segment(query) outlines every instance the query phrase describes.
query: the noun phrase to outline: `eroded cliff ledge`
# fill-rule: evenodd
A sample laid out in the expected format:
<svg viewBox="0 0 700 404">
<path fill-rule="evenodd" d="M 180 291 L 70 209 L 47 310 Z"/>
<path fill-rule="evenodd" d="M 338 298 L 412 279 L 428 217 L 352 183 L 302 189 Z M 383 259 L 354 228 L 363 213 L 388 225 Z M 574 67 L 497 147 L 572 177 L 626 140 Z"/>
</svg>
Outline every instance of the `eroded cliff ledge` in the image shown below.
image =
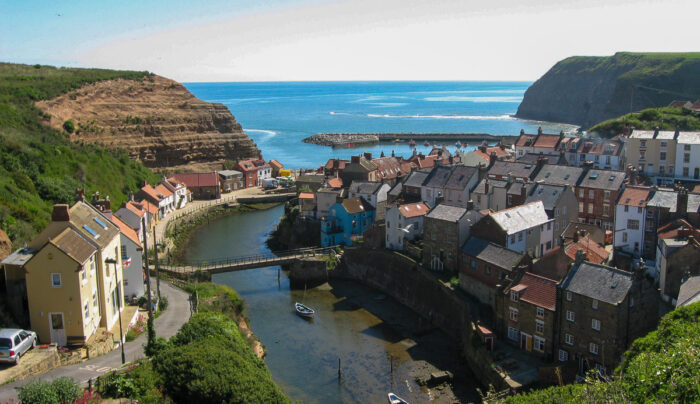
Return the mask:
<svg viewBox="0 0 700 404">
<path fill-rule="evenodd" d="M 579 125 L 585 129 L 605 120 L 646 108 L 666 106 L 674 100 L 695 100 L 700 98 L 700 53 L 634 53 L 620 52 L 608 57 L 570 57 L 559 62 L 527 90 L 516 114 L 519 118 L 567 123 Z"/>
<path fill-rule="evenodd" d="M 244 132 L 227 107 L 222 104 L 205 102 L 197 98 L 182 85 L 172 80 L 155 75 L 141 81 L 119 79 L 98 82 L 49 100 L 37 102 L 36 106 L 46 113 L 48 123 L 54 128 L 62 128 L 66 120 L 73 120 L 76 129 L 70 136 L 70 141 L 89 143 L 126 149 L 132 159 L 140 161 L 149 167 L 159 169 L 170 168 L 182 171 L 220 169 L 222 161 L 256 158 L 261 154 L 256 145 Z"/>
</svg>

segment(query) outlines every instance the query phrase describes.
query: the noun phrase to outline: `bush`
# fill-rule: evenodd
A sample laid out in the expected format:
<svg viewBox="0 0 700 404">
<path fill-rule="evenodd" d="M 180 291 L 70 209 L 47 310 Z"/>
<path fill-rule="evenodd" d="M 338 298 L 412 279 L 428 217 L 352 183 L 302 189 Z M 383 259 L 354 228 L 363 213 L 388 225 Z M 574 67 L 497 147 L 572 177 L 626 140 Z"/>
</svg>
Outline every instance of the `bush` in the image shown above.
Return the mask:
<svg viewBox="0 0 700 404">
<path fill-rule="evenodd" d="M 69 119 L 70 120 L 66 120 L 63 125 L 63 128 L 67 133 L 72 134 L 75 130 L 75 125 L 73 121 Z"/>
<path fill-rule="evenodd" d="M 33 380 L 18 389 L 18 397 L 21 403 L 26 404 L 60 404 L 59 396 L 50 383 L 42 380 Z"/>
<path fill-rule="evenodd" d="M 122 373 L 112 373 L 103 378 L 101 386 L 103 397 L 112 398 L 131 398 L 133 399 L 137 397 L 137 390 L 133 379 L 126 374 Z"/>
<path fill-rule="evenodd" d="M 78 385 L 72 378 L 68 377 L 59 377 L 53 381 L 51 385 L 53 389 L 56 393 L 60 402 L 63 403 L 71 403 L 77 399 L 81 396 L 82 390 Z"/>
<path fill-rule="evenodd" d="M 166 296 L 161 296 L 161 297 L 158 303 L 158 309 L 159 311 L 163 311 L 167 309 L 168 305 L 168 300 Z"/>
</svg>

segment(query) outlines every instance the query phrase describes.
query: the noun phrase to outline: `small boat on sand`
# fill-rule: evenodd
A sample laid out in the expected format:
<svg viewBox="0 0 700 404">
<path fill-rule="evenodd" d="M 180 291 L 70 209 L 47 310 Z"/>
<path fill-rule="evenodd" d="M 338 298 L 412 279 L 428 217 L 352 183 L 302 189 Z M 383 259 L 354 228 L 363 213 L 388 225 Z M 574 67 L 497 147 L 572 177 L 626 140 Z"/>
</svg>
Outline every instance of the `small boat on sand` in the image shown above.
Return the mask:
<svg viewBox="0 0 700 404">
<path fill-rule="evenodd" d="M 393 393 L 388 393 L 388 400 L 389 404 L 408 404 L 408 402 L 402 399 L 395 394 Z"/>
<path fill-rule="evenodd" d="M 295 304 L 295 308 L 297 315 L 298 315 L 305 318 L 311 318 L 315 314 L 314 310 L 302 304 L 303 303 L 296 302 Z"/>
</svg>

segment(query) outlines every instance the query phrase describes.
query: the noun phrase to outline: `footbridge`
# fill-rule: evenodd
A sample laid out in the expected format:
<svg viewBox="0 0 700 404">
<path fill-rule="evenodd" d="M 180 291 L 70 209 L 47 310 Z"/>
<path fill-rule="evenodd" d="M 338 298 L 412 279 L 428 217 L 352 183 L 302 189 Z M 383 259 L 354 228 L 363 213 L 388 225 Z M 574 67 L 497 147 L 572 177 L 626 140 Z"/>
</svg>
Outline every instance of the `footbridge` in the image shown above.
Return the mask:
<svg viewBox="0 0 700 404">
<path fill-rule="evenodd" d="M 211 273 L 212 274 L 252 269 L 272 266 L 289 264 L 302 258 L 328 254 L 336 249 L 333 247 L 314 247 L 312 248 L 305 248 L 245 256 L 232 257 L 208 261 L 193 262 L 181 265 L 160 265 L 160 269 L 169 272 L 188 275 L 198 271 Z"/>
</svg>

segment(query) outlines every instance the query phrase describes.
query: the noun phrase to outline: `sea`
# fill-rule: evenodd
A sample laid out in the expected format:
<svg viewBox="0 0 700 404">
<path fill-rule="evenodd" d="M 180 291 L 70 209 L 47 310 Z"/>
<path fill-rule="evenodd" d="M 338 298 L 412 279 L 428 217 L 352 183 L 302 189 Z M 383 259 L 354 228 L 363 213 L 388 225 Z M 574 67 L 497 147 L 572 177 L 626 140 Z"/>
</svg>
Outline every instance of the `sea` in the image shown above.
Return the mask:
<svg viewBox="0 0 700 404">
<path fill-rule="evenodd" d="M 261 151 L 265 160 L 276 159 L 289 168 L 317 168 L 331 158 L 349 159 L 351 155 L 370 152 L 375 156 L 395 154 L 399 156 L 409 157 L 413 151 L 407 143 L 384 143 L 360 146 L 355 148 L 336 148 L 303 143 L 303 138 L 319 133 L 372 133 L 383 132 L 402 133 L 459 132 L 517 136 L 523 128 L 528 133 L 535 133 L 540 126 L 545 133 L 573 132 L 577 128 L 571 125 L 518 119 L 513 117 L 530 82 L 426 81 L 368 82 L 243 82 L 185 83 L 186 88 L 201 100 L 225 104 Z M 427 146 L 418 141 L 417 152 L 430 152 L 433 145 Z M 453 152 L 456 148 L 454 142 L 434 142 L 438 145 L 444 144 Z M 467 149 L 474 149 L 477 144 L 471 144 Z"/>
</svg>

